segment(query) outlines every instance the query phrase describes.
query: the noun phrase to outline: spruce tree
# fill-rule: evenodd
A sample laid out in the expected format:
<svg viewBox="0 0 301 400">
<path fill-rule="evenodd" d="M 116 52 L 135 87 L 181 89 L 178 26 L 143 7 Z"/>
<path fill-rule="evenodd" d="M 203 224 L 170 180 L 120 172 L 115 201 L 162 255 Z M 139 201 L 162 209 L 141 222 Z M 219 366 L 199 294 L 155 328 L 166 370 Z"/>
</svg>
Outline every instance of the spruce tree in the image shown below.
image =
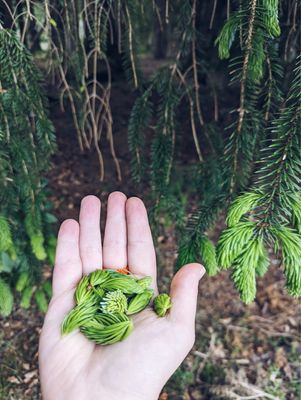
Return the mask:
<svg viewBox="0 0 301 400">
<path fill-rule="evenodd" d="M 157 227 L 163 211 L 165 218 L 175 222 L 179 244 L 179 254 L 176 267 L 195 260 L 204 262 L 209 275 L 214 275 L 222 268 L 232 268 L 232 279 L 244 302 L 252 302 L 256 293 L 256 276 L 261 276 L 268 270 L 270 249 L 281 259 L 289 294 L 300 295 L 300 156 L 300 60 L 296 58 L 301 49 L 297 39 L 301 5 L 296 1 L 260 0 L 245 0 L 226 2 L 199 2 L 195 0 L 166 1 L 164 9 L 154 2 L 132 0 L 95 2 L 46 0 L 33 0 L 29 9 L 26 1 L 13 1 L 1 8 L 2 31 L 0 104 L 1 124 L 0 151 L 2 158 L 0 169 L 8 199 L 1 210 L 1 250 L 7 265 L 14 265 L 15 253 L 24 255 L 24 265 L 45 257 L 46 243 L 53 249 L 53 240 L 48 232 L 47 224 L 52 218 L 46 209 L 43 175 L 53 148 L 53 130 L 46 113 L 47 105 L 28 48 L 35 57 L 41 47 L 48 67 L 42 72 L 57 86 L 62 109 L 70 110 L 81 152 L 96 148 L 100 167 L 100 178 L 105 179 L 103 139 L 107 138 L 119 180 L 122 176 L 117 152 L 114 146 L 114 124 L 110 104 L 113 75 L 120 72 L 119 65 L 123 66 L 125 76 L 136 97 L 128 123 L 128 140 L 133 182 L 149 188 L 154 206 L 150 216 Z M 145 79 L 141 65 L 141 54 L 152 51 L 152 43 L 157 43 L 159 26 L 160 37 L 168 38 L 167 58 L 150 78 Z M 23 293 L 22 304 L 27 307 L 33 291 L 21 273 L 16 289 Z M 220 235 L 216 250 L 210 233 L 222 218 L 227 226 Z M 5 284 L 13 279 L 10 272 L 2 272 Z M 23 221 L 24 232 L 16 232 L 16 221 Z M 43 308 L 44 301 L 39 291 L 34 295 Z M 197 200 L 197 208 L 190 207 L 190 199 Z M 7 57 L 13 61 L 13 67 L 6 64 Z M 22 136 L 23 144 L 14 142 Z"/>
</svg>

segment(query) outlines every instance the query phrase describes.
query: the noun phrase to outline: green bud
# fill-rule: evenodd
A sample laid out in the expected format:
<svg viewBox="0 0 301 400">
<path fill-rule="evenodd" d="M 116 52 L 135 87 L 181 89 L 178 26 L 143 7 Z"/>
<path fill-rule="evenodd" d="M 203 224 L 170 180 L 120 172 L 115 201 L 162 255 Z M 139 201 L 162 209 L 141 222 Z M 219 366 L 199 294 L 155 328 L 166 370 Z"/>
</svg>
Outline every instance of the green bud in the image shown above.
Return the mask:
<svg viewBox="0 0 301 400">
<path fill-rule="evenodd" d="M 169 295 L 167 294 L 161 294 L 157 296 L 156 296 L 153 304 L 154 310 L 159 317 L 164 317 L 169 309 L 172 307 L 172 303 Z"/>
<path fill-rule="evenodd" d="M 92 289 L 95 294 L 96 295 L 100 298 L 102 298 L 104 296 L 105 292 L 106 291 L 99 286 L 95 287 L 92 287 Z"/>
<path fill-rule="evenodd" d="M 117 314 L 126 312 L 127 308 L 127 299 L 125 295 L 123 294 L 121 290 L 115 290 L 117 291 L 108 292 L 103 298 L 101 304 L 100 302 L 101 308 L 101 309 L 104 313 L 113 314 Z"/>
<path fill-rule="evenodd" d="M 100 314 L 85 324 L 81 328 L 81 332 L 90 340 L 97 344 L 106 345 L 112 344 L 123 340 L 132 332 L 133 328 L 133 323 L 126 315 L 122 314 Z"/>
<path fill-rule="evenodd" d="M 18 292 L 22 292 L 25 288 L 28 282 L 29 278 L 29 273 L 27 271 L 23 271 L 19 276 L 16 285 L 16 289 Z"/>
<path fill-rule="evenodd" d="M 86 302 L 78 305 L 73 309 L 69 313 L 64 319 L 61 328 L 62 335 L 70 334 L 74 329 L 82 326 L 88 321 L 92 319 L 95 315 L 98 309 L 98 305 L 95 303 L 94 298 Z"/>
<path fill-rule="evenodd" d="M 8 222 L 6 218 L 5 217 L 0 215 L 0 252 L 5 251 L 7 251 L 13 244 L 10 227 Z"/>
<path fill-rule="evenodd" d="M 75 294 L 75 300 L 76 304 L 82 304 L 89 300 L 94 299 L 95 303 L 100 299 L 98 298 L 102 298 L 105 292 L 99 285 L 95 287 L 91 285 L 89 276 L 84 276 L 80 281 L 76 289 Z"/>
<path fill-rule="evenodd" d="M 82 323 L 80 328 L 81 332 L 86 329 L 92 332 L 92 330 L 102 329 L 105 325 L 100 317 L 104 314 L 99 314 L 95 313 L 91 319 L 87 320 Z M 107 314 L 106 314 L 104 315 L 109 315 Z"/>
<path fill-rule="evenodd" d="M 130 307 L 129 314 L 137 313 L 147 307 L 153 295 L 153 290 L 148 288 L 151 282 L 150 276 L 138 280 L 133 274 L 125 275 L 117 270 L 106 270 L 97 270 L 82 278 L 78 284 L 75 293 L 75 301 L 77 305 L 69 313 L 65 318 L 62 324 L 61 331 L 63 335 L 68 334 L 78 327 L 87 338 L 96 343 L 105 345 L 114 343 L 123 340 L 130 334 L 133 329 L 133 322 L 127 317 L 128 307 Z"/>
<path fill-rule="evenodd" d="M 30 237 L 30 240 L 33 254 L 35 255 L 38 260 L 45 260 L 47 256 L 44 246 L 44 237 L 41 231 L 38 232 Z"/>
<path fill-rule="evenodd" d="M 141 311 L 147 307 L 153 295 L 154 291 L 151 289 L 146 289 L 143 293 L 137 294 L 130 300 L 126 314 L 129 315 L 137 313 Z"/>
<path fill-rule="evenodd" d="M 152 281 L 152 278 L 149 276 L 147 276 L 141 279 L 136 280 L 136 281 L 143 289 L 147 289 L 150 285 Z"/>
<path fill-rule="evenodd" d="M 103 288 L 108 291 L 119 290 L 117 289 L 121 290 L 124 294 L 131 294 L 142 293 L 144 289 L 137 283 L 135 278 L 129 275 L 125 275 L 114 271 L 110 271 L 110 279 L 104 283 L 102 285 Z"/>
<path fill-rule="evenodd" d="M 45 295 L 44 291 L 42 289 L 38 289 L 35 293 L 35 299 L 39 309 L 41 312 L 46 313 L 46 312 L 48 308 L 48 302 Z"/>
<path fill-rule="evenodd" d="M 76 304 L 78 304 L 78 305 L 83 303 L 90 298 L 91 294 L 91 290 L 89 290 L 93 287 L 89 288 L 90 283 L 89 282 L 89 278 L 88 276 L 84 276 L 80 281 L 78 284 L 74 295 Z"/>
<path fill-rule="evenodd" d="M 8 316 L 11 312 L 13 307 L 13 295 L 10 287 L 5 281 L 0 278 L 0 315 L 4 317 Z"/>
<path fill-rule="evenodd" d="M 88 275 L 90 284 L 95 287 L 95 286 L 99 285 L 102 286 L 106 281 L 110 279 L 110 275 L 109 270 L 98 270 L 94 271 Z"/>
<path fill-rule="evenodd" d="M 20 302 L 20 306 L 25 309 L 28 309 L 30 306 L 32 296 L 34 291 L 34 287 L 33 286 L 29 286 L 25 288 L 22 294 L 21 300 Z"/>
</svg>

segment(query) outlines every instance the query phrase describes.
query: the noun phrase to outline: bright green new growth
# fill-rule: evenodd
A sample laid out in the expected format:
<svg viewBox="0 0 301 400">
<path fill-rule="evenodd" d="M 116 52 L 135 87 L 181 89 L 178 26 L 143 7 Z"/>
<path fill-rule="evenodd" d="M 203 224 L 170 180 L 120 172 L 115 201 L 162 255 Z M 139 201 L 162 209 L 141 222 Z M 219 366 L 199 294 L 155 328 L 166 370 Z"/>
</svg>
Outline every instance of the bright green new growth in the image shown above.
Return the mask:
<svg viewBox="0 0 301 400">
<path fill-rule="evenodd" d="M 76 305 L 64 319 L 61 328 L 62 335 L 68 334 L 77 328 L 90 340 L 98 344 L 105 345 L 112 344 L 125 339 L 133 330 L 133 322 L 128 316 L 139 312 L 145 309 L 149 304 L 152 298 L 154 291 L 148 287 L 152 281 L 151 277 L 146 277 L 139 279 L 130 273 L 127 275 L 114 270 L 97 270 L 88 275 L 83 277 L 78 284 L 74 296 Z M 165 306 L 166 311 L 171 305 Z M 158 312 L 162 313 L 161 308 Z M 155 310 L 158 313 L 157 307 Z"/>
<path fill-rule="evenodd" d="M 222 234 L 219 240 L 217 249 L 218 257 L 218 262 L 222 268 L 227 268 L 231 267 L 236 258 L 240 255 L 244 248 L 254 236 L 255 223 L 250 221 L 246 222 L 239 222 L 236 226 L 227 228 Z"/>
<path fill-rule="evenodd" d="M 155 297 L 153 306 L 155 311 L 159 317 L 163 317 L 167 314 L 168 310 L 172 307 L 172 303 L 169 295 L 164 293 Z"/>
<path fill-rule="evenodd" d="M 263 197 L 262 193 L 251 192 L 247 192 L 236 198 L 236 199 L 231 205 L 228 211 L 226 222 L 229 227 L 236 225 L 240 221 L 244 214 L 248 213 L 255 208 Z"/>
<path fill-rule="evenodd" d="M 143 292 L 143 287 L 137 283 L 135 279 L 129 275 L 119 274 L 121 273 L 116 272 L 112 272 L 110 278 L 106 282 L 101 285 L 102 288 L 109 291 L 111 290 L 115 290 L 119 289 L 122 292 L 129 295 Z"/>
<path fill-rule="evenodd" d="M 41 261 L 46 259 L 47 255 L 44 245 L 44 237 L 42 233 L 42 232 L 39 231 L 31 236 L 30 240 L 33 254 L 35 255 L 37 259 Z"/>
<path fill-rule="evenodd" d="M 120 289 L 119 289 L 115 291 L 107 292 L 106 294 L 102 299 L 101 304 L 100 302 L 102 312 L 108 314 L 119 314 L 126 313 L 127 309 L 127 300 L 126 296 L 122 293 Z"/>
<path fill-rule="evenodd" d="M 75 329 L 81 326 L 95 316 L 95 314 L 99 307 L 97 303 L 96 304 L 96 299 L 93 299 L 81 304 L 77 305 L 64 319 L 62 326 L 62 334 L 64 335 L 70 333 Z"/>
<path fill-rule="evenodd" d="M 2 279 L 0 277 L 0 315 L 4 317 L 8 316 L 11 312 L 13 307 L 13 295 L 9 285 Z"/>
<path fill-rule="evenodd" d="M 244 249 L 238 256 L 234 262 L 232 276 L 234 283 L 236 287 L 239 291 L 242 299 L 246 304 L 250 303 L 254 300 L 256 293 L 256 268 L 258 264 L 259 257 L 263 254 L 263 245 L 261 236 L 247 243 Z"/>
<path fill-rule="evenodd" d="M 101 314 L 84 324 L 80 329 L 83 334 L 90 340 L 98 344 L 103 345 L 107 345 L 115 343 L 124 340 L 132 332 L 133 328 L 133 323 L 126 315 L 122 314 L 117 314 L 113 315 L 111 314 L 101 315 Z"/>
<path fill-rule="evenodd" d="M 154 291 L 151 289 L 146 289 L 143 293 L 137 294 L 129 301 L 129 303 L 126 314 L 131 315 L 139 312 L 143 310 L 149 303 L 153 295 Z"/>
<path fill-rule="evenodd" d="M 42 289 L 38 289 L 35 293 L 35 295 L 34 296 L 39 309 L 41 312 L 46 313 L 46 312 L 48 308 L 48 302 L 45 294 L 43 290 Z"/>
<path fill-rule="evenodd" d="M 233 15 L 227 20 L 222 29 L 215 42 L 216 45 L 218 45 L 218 52 L 220 59 L 226 59 L 230 57 L 230 50 L 232 45 L 235 38 L 235 35 L 239 27 L 241 21 L 241 17 L 238 13 Z"/>
<path fill-rule="evenodd" d="M 293 296 L 301 296 L 301 236 L 297 232 L 290 228 L 286 227 L 279 227 L 270 229 L 276 238 L 276 246 L 282 249 L 282 256 L 284 267 L 284 273 L 287 279 L 286 286 L 289 293 Z"/>
<path fill-rule="evenodd" d="M 80 281 L 76 289 L 75 294 L 75 301 L 77 305 L 79 305 L 88 301 L 91 295 L 89 288 L 89 282 L 90 284 L 89 278 L 88 276 L 84 276 Z"/>
<path fill-rule="evenodd" d="M 93 271 L 87 278 L 89 279 L 89 283 L 94 287 L 100 285 L 104 286 L 103 285 L 110 279 L 110 274 L 108 270 L 95 270 L 97 271 Z M 80 282 L 84 281 L 85 277 L 84 276 Z"/>
<path fill-rule="evenodd" d="M 215 247 L 211 240 L 209 240 L 206 236 L 202 236 L 199 241 L 200 252 L 202 256 L 202 262 L 203 262 L 207 272 L 209 276 L 212 276 L 216 274 L 218 270 L 218 266 L 216 258 L 216 254 Z"/>
<path fill-rule="evenodd" d="M 29 275 L 27 271 L 23 271 L 19 276 L 19 277 L 16 284 L 16 291 L 21 292 L 24 290 L 27 284 L 29 279 Z"/>
<path fill-rule="evenodd" d="M 262 277 L 267 271 L 269 267 L 270 262 L 269 258 L 268 253 L 263 243 L 262 244 L 258 249 L 259 253 L 259 255 L 256 267 L 256 276 Z"/>
<path fill-rule="evenodd" d="M 0 215 L 0 252 L 5 251 L 6 251 L 11 247 L 13 246 L 12 236 L 11 235 L 11 231 L 8 222 L 6 218 Z"/>
<path fill-rule="evenodd" d="M 34 289 L 34 287 L 30 286 L 29 286 L 25 288 L 22 294 L 21 300 L 20 302 L 20 306 L 25 309 L 27 309 L 30 307 L 31 301 L 33 295 Z"/>
<path fill-rule="evenodd" d="M 150 285 L 152 281 L 152 278 L 148 276 L 145 277 L 137 280 L 138 285 L 143 289 L 147 289 Z"/>
</svg>

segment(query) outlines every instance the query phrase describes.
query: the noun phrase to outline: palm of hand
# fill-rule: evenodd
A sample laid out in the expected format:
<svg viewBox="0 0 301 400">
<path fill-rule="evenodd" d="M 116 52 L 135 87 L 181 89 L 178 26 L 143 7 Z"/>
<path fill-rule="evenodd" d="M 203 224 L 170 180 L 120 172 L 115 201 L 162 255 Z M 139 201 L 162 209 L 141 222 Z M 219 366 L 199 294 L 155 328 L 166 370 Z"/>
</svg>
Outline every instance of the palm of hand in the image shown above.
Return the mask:
<svg viewBox="0 0 301 400">
<path fill-rule="evenodd" d="M 126 199 L 125 195 L 115 192 L 109 197 L 107 218 L 102 252 L 99 223 L 100 213 L 100 201 L 91 195 L 82 201 L 79 223 L 69 219 L 62 224 L 59 234 L 53 281 L 53 295 L 45 320 L 40 340 L 39 352 L 41 383 L 44 400 L 83 400 L 95 398 L 113 400 L 156 399 L 165 383 L 182 361 L 194 343 L 194 322 L 198 282 L 204 271 L 200 264 L 191 264 L 184 267 L 174 277 L 171 288 L 173 306 L 169 316 L 160 319 L 151 309 L 147 309 L 133 317 L 134 330 L 126 340 L 109 346 L 98 346 L 89 341 L 77 330 L 62 338 L 60 331 L 60 326 L 63 319 L 73 306 L 74 289 L 81 276 L 103 266 L 108 268 L 129 266 L 134 274 L 153 276 L 153 286 L 156 292 L 156 269 L 155 254 L 145 208 L 142 202 L 136 198 Z"/>
</svg>

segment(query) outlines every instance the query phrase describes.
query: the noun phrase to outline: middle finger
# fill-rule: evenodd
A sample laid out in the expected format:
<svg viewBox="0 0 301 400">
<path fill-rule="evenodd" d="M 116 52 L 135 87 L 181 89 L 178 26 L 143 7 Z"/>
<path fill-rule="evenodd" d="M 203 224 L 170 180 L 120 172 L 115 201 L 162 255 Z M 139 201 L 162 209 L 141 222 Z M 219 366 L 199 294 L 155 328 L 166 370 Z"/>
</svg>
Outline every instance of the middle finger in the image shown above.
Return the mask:
<svg viewBox="0 0 301 400">
<path fill-rule="evenodd" d="M 125 211 L 126 197 L 122 192 L 114 192 L 110 194 L 108 199 L 107 214 L 105 230 L 103 246 L 103 264 L 105 268 L 111 268 L 115 269 L 119 268 L 123 268 L 127 266 L 127 235 Z"/>
</svg>

